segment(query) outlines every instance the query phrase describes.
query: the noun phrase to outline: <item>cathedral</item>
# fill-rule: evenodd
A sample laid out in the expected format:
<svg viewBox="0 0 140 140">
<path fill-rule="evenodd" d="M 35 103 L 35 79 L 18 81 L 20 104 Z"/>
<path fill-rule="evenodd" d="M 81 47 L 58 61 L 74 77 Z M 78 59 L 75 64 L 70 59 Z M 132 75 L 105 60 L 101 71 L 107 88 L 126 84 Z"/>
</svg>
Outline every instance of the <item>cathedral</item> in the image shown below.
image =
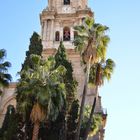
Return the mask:
<svg viewBox="0 0 140 140">
<path fill-rule="evenodd" d="M 44 9 L 40 15 L 41 33 L 43 48 L 43 52 L 42 57 L 46 58 L 51 55 L 54 55 L 59 45 L 61 40 L 62 40 L 65 47 L 66 48 L 69 61 L 72 63 L 73 69 L 74 70 L 73 74 L 76 79 L 78 83 L 77 94 L 78 92 L 78 98 L 81 99 L 81 94 L 83 90 L 84 84 L 85 75 L 82 68 L 80 60 L 80 56 L 79 54 L 75 52 L 74 47 L 73 41 L 77 33 L 75 32 L 73 27 L 76 25 L 81 25 L 85 17 L 92 17 L 95 15 L 94 14 L 88 6 L 88 0 L 48 0 L 48 6 Z M 7 106 L 11 104 L 12 105 L 16 106 L 15 94 L 16 84 L 17 83 L 11 83 L 9 87 L 9 88 L 4 89 L 4 93 L 0 100 L 0 126 L 1 128 L 2 124 L 7 108 Z M 97 102 L 95 112 L 100 113 L 102 114 L 103 118 L 104 124 L 100 129 L 97 135 L 88 139 L 92 140 L 103 140 L 104 138 L 104 130 L 107 114 L 105 110 L 102 106 L 101 103 L 101 98 L 99 95 Z M 88 89 L 88 94 L 86 98 L 86 104 L 92 104 L 92 101 L 95 95 L 94 96 L 94 91 L 93 87 Z"/>
</svg>

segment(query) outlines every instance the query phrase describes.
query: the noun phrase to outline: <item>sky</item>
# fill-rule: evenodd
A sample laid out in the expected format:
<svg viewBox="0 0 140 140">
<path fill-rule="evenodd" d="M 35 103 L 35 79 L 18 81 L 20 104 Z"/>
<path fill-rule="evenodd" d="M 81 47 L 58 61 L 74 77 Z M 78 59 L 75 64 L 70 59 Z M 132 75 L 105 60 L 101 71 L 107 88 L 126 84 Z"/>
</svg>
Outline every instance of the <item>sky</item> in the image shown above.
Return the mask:
<svg viewBox="0 0 140 140">
<path fill-rule="evenodd" d="M 108 50 L 107 55 L 108 58 L 112 58 L 116 63 L 116 67 L 114 73 L 110 82 L 105 82 L 104 86 L 100 88 L 100 94 L 102 97 L 102 104 L 104 108 L 107 108 L 108 114 L 107 124 L 106 127 L 105 140 L 140 140 L 140 100 L 140 86 L 139 82 L 140 76 L 140 18 L 140 0 L 119 0 L 115 1 L 109 0 L 89 0 L 89 7 L 94 11 L 95 17 L 96 22 L 106 25 L 110 28 L 109 32 L 107 33 L 111 39 Z M 14 82 L 17 78 L 16 73 L 21 69 L 21 65 L 24 61 L 25 57 L 25 53 L 28 49 L 29 44 L 29 40 L 31 36 L 34 31 L 40 33 L 40 22 L 39 15 L 43 9 L 47 6 L 47 0 L 0 0 L 0 49 L 5 48 L 7 51 L 7 60 L 11 62 L 12 66 L 9 71 L 13 77 Z"/>
</svg>

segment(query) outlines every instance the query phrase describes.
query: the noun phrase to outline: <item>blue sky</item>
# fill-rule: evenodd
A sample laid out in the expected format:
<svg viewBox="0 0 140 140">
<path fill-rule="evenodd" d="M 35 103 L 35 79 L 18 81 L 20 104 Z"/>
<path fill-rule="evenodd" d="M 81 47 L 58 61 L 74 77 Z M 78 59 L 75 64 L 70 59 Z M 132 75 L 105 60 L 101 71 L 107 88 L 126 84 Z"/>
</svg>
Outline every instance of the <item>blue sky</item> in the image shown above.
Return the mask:
<svg viewBox="0 0 140 140">
<path fill-rule="evenodd" d="M 140 76 L 140 36 L 140 20 L 139 16 L 140 10 L 140 0 L 119 0 L 115 1 L 109 0 L 105 1 L 101 0 L 89 0 L 89 5 L 95 13 L 95 18 L 97 22 L 104 24 L 110 27 L 110 31 L 108 33 L 111 39 L 108 50 L 108 57 L 112 58 L 116 63 L 116 68 L 112 77 L 112 80 L 108 83 L 107 81 L 104 85 L 100 90 L 100 94 L 102 98 L 103 107 L 107 108 L 108 112 L 108 117 L 106 129 L 105 140 L 140 140 L 140 128 L 140 89 L 139 91 L 140 86 L 139 82 Z M 20 69 L 25 57 L 25 51 L 28 50 L 29 40 L 34 30 L 40 33 L 40 27 L 39 14 L 42 10 L 47 4 L 47 0 L 0 0 L 0 48 L 5 48 L 7 51 L 7 59 L 12 63 L 12 67 L 9 72 L 12 74 L 14 82 L 17 79 L 16 74 Z"/>
</svg>

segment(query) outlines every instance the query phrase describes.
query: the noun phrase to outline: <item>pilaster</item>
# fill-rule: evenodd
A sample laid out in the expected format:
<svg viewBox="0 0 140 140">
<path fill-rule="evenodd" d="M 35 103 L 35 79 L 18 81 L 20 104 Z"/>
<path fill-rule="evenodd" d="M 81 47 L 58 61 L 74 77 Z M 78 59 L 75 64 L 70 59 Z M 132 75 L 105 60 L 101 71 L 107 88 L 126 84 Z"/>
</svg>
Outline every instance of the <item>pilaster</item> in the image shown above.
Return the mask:
<svg viewBox="0 0 140 140">
<path fill-rule="evenodd" d="M 50 36 L 50 41 L 54 41 L 54 19 L 52 19 L 51 22 L 51 29 L 50 34 L 51 38 Z"/>
<path fill-rule="evenodd" d="M 43 41 L 47 39 L 47 20 L 45 20 L 44 23 L 44 28 L 42 28 L 43 30 Z"/>
<path fill-rule="evenodd" d="M 60 26 L 60 40 L 64 41 L 63 40 L 63 26 L 61 21 Z"/>
<path fill-rule="evenodd" d="M 71 34 L 70 32 L 71 36 L 71 41 L 75 40 L 74 39 L 74 31 L 73 27 L 70 28 Z"/>
</svg>

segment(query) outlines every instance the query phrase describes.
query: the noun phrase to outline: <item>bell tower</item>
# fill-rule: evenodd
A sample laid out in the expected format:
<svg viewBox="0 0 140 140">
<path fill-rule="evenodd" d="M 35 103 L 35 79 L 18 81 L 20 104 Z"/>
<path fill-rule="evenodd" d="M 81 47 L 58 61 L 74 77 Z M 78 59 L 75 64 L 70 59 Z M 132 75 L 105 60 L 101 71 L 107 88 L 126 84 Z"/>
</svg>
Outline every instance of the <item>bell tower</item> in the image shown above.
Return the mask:
<svg viewBox="0 0 140 140">
<path fill-rule="evenodd" d="M 82 23 L 82 19 L 87 16 L 93 16 L 93 13 L 90 8 L 87 7 L 87 0 L 48 0 L 48 4 L 47 8 L 44 9 L 40 15 L 42 37 L 43 43 L 42 41 L 44 49 L 55 48 L 57 48 L 59 44 L 59 43 L 61 39 L 64 43 L 65 47 L 69 49 L 74 47 L 72 44 L 74 37 L 75 31 L 74 33 L 73 27 Z"/>
<path fill-rule="evenodd" d="M 48 0 L 48 8 L 51 10 L 55 9 L 56 10 L 60 12 L 63 11 L 61 8 L 66 7 L 71 7 L 77 9 L 85 9 L 87 6 L 87 0 Z"/>
</svg>

